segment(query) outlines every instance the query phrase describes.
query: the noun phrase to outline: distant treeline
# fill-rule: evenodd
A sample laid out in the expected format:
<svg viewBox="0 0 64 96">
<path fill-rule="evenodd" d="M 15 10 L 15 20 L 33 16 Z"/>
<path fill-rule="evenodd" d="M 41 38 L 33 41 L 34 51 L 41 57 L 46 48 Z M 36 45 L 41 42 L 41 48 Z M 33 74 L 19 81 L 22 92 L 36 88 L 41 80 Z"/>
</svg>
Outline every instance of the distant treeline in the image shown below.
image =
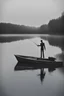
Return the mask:
<svg viewBox="0 0 64 96">
<path fill-rule="evenodd" d="M 62 16 L 57 19 L 50 20 L 48 24 L 43 25 L 37 28 L 33 27 L 26 26 L 22 25 L 19 25 L 7 23 L 0 23 L 0 34 L 48 34 L 53 35 L 51 34 L 56 35 L 64 35 L 64 15 Z"/>
</svg>

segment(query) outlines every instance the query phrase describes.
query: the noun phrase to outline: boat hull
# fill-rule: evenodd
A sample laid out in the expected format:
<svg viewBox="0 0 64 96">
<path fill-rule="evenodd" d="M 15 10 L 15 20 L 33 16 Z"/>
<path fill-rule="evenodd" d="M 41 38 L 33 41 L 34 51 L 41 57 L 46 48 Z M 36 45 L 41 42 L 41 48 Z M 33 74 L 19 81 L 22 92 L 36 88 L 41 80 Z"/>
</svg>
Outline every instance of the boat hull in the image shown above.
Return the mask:
<svg viewBox="0 0 64 96">
<path fill-rule="evenodd" d="M 18 62 L 21 62 L 18 64 L 25 66 L 33 67 L 37 68 L 35 67 L 39 68 L 43 68 L 41 67 L 46 68 L 51 68 L 52 66 L 52 68 L 56 67 L 54 68 L 58 67 L 62 67 L 63 65 L 63 63 L 62 62 L 58 62 L 47 59 L 42 59 L 34 57 L 27 56 L 15 55 L 16 58 Z"/>
</svg>

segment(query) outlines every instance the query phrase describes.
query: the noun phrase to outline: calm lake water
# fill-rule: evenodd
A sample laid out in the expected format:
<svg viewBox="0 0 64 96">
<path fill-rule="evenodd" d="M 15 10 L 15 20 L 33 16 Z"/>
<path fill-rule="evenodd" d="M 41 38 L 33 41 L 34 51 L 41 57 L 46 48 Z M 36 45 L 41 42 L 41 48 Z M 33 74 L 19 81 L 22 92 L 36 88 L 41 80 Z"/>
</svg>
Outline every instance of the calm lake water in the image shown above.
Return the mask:
<svg viewBox="0 0 64 96">
<path fill-rule="evenodd" d="M 0 69 L 1 67 L 0 72 L 0 94 L 1 94 L 0 96 L 64 96 L 64 67 L 55 69 L 56 70 L 50 71 L 48 70 L 50 69 L 44 69 L 45 73 L 45 75 L 43 78 L 40 73 L 40 69 L 34 70 L 25 69 L 27 70 L 21 70 L 15 71 L 14 69 L 17 63 L 17 61 L 14 55 L 14 54 L 25 55 L 37 57 L 40 57 L 40 48 L 35 45 L 36 44 L 34 43 L 39 44 L 41 39 L 43 39 L 44 42 L 46 47 L 45 56 L 47 59 L 49 56 L 56 57 L 56 59 L 60 61 L 60 60 L 64 62 L 63 59 L 64 61 L 64 47 L 63 43 L 64 41 L 64 37 L 58 36 L 41 35 L 20 35 L 16 36 L 12 35 L 10 36 L 6 35 L 8 36 L 0 36 Z"/>
</svg>

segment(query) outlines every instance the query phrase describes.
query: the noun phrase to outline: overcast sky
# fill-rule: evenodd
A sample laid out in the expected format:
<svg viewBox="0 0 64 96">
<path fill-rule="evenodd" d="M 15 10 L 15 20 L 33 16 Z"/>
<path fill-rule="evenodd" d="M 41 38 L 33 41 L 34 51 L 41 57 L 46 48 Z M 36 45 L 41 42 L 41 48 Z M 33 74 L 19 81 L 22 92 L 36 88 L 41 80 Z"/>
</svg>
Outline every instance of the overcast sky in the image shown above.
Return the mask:
<svg viewBox="0 0 64 96">
<path fill-rule="evenodd" d="M 61 14 L 64 10 L 64 0 L 0 0 L 0 22 L 7 22 L 11 23 L 24 25 L 35 26 L 39 26 L 43 24 L 45 24 L 49 22 L 49 20 L 57 18 L 60 16 L 61 16 Z"/>
</svg>

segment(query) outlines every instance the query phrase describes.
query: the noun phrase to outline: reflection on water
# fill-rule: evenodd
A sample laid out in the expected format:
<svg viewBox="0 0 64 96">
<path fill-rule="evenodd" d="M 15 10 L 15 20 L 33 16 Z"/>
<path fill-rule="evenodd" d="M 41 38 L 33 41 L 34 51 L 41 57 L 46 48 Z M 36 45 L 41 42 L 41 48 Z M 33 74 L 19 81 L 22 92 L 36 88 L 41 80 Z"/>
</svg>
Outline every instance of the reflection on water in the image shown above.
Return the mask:
<svg viewBox="0 0 64 96">
<path fill-rule="evenodd" d="M 41 69 L 36 67 L 32 67 L 24 66 L 21 64 L 21 66 L 18 62 L 14 69 L 15 71 L 19 71 L 28 70 L 35 70 L 40 69 L 40 74 L 37 75 L 41 77 L 40 78 L 41 84 L 43 82 L 46 72 L 45 73 L 44 68 Z"/>
<path fill-rule="evenodd" d="M 40 72 L 41 73 L 37 75 L 41 77 L 40 78 L 41 83 L 43 83 L 45 76 L 46 73 L 43 68 L 42 70 L 41 68 Z"/>
<path fill-rule="evenodd" d="M 35 37 L 30 39 L 26 38 L 27 39 L 17 41 L 4 43 L 0 43 L 0 60 L 1 70 L 0 74 L 1 76 L 0 83 L 0 87 L 1 91 L 0 89 L 1 96 L 63 96 L 64 92 L 64 66 L 63 68 L 51 69 L 43 69 L 45 70 L 41 69 L 29 68 L 17 66 L 16 67 L 17 62 L 16 57 L 15 59 L 14 54 L 33 56 L 40 57 L 40 48 L 36 46 L 33 42 L 36 42 L 34 43 L 39 44 L 40 42 L 40 37 Z M 45 40 L 43 40 L 46 46 L 45 57 L 47 58 L 48 56 L 52 56 L 58 58 L 58 55 L 56 54 L 62 54 L 63 50 L 62 52 L 61 48 L 55 46 L 49 45 L 49 42 L 48 41 L 44 39 Z M 59 59 L 64 60 L 62 59 L 64 55 L 63 56 L 59 56 Z M 15 67 L 15 71 L 14 69 Z"/>
</svg>

